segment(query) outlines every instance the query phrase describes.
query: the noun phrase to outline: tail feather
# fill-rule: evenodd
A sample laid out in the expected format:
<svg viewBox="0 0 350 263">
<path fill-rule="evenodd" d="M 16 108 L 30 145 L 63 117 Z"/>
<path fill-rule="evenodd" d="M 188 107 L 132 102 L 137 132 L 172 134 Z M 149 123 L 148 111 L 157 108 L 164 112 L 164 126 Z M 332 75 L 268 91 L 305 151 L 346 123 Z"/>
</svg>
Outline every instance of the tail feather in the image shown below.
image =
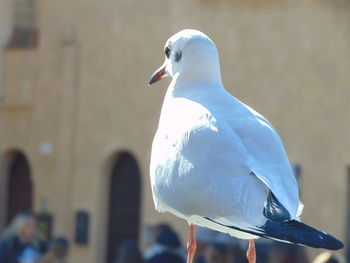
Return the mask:
<svg viewBox="0 0 350 263">
<path fill-rule="evenodd" d="M 301 222 L 296 220 L 276 221 L 272 221 L 268 220 L 263 226 L 256 229 L 258 235 L 269 238 L 276 239 L 282 241 L 289 242 L 312 247 L 317 248 L 323 248 L 331 250 L 336 250 L 340 249 L 344 247 L 343 243 L 332 236 L 322 231 L 316 229 Z"/>
</svg>

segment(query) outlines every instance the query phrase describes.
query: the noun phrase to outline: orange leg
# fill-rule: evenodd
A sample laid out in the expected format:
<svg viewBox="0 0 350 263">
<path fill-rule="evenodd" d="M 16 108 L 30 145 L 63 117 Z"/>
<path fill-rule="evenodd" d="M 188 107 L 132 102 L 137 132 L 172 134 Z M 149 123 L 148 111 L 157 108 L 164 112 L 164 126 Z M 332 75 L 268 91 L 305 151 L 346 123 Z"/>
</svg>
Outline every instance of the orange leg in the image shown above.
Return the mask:
<svg viewBox="0 0 350 263">
<path fill-rule="evenodd" d="M 187 258 L 187 263 L 192 263 L 193 259 L 196 249 L 197 246 L 195 236 L 195 225 L 190 224 L 189 227 L 188 241 L 187 246 L 187 253 L 188 251 Z"/>
<path fill-rule="evenodd" d="M 254 240 L 249 240 L 249 243 L 246 255 L 247 258 L 249 263 L 256 263 L 256 253 Z"/>
</svg>

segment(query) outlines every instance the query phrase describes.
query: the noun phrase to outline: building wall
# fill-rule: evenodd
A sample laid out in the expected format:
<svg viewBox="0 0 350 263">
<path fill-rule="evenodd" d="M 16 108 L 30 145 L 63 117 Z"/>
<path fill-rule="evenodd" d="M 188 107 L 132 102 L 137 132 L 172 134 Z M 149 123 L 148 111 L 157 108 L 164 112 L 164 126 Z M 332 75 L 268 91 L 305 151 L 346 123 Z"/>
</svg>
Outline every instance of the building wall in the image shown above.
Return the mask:
<svg viewBox="0 0 350 263">
<path fill-rule="evenodd" d="M 302 200 L 305 205 L 304 220 L 343 239 L 346 225 L 346 168 L 349 164 L 350 148 L 350 121 L 345 110 L 349 102 L 350 68 L 350 6 L 348 1 L 292 1 L 272 0 L 262 4 L 258 1 L 199 0 L 189 1 L 141 1 L 48 0 L 37 2 L 37 23 L 40 34 L 39 46 L 31 49 L 5 49 L 5 95 L 0 106 L 1 136 L 6 139 L 0 141 L 1 153 L 14 148 L 22 149 L 30 160 L 35 186 L 35 208 L 40 211 L 42 201 L 46 201 L 55 218 L 55 233 L 71 236 L 74 230 L 74 213 L 80 209 L 87 209 L 92 215 L 91 237 L 89 246 L 72 245 L 71 262 L 101 262 L 105 249 L 109 167 L 112 156 L 123 150 L 129 151 L 139 160 L 142 173 L 142 227 L 161 221 L 170 221 L 185 239 L 186 223 L 168 214 L 159 214 L 154 211 L 148 174 L 151 141 L 156 128 L 163 96 L 169 81 L 165 80 L 152 87 L 147 86 L 149 76 L 164 61 L 163 46 L 167 38 L 183 28 L 197 28 L 208 34 L 216 43 L 221 56 L 223 82 L 228 90 L 268 118 L 280 133 L 292 163 L 299 163 L 302 168 L 301 182 Z M 50 144 L 53 151 L 45 155 L 39 147 Z"/>
</svg>

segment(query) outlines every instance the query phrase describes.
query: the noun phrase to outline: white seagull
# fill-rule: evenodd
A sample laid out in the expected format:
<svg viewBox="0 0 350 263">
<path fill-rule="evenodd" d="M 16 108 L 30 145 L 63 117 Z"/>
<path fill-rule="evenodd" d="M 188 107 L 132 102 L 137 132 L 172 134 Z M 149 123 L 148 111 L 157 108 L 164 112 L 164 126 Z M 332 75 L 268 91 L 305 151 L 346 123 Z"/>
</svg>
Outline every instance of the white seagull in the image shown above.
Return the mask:
<svg viewBox="0 0 350 263">
<path fill-rule="evenodd" d="M 160 212 L 169 212 L 189 222 L 188 258 L 187 262 L 191 263 L 196 249 L 195 232 L 195 225 L 207 227 L 243 239 L 249 239 L 247 254 L 248 261 L 252 263 L 256 261 L 254 239 L 261 237 L 319 248 L 335 250 L 343 247 L 342 243 L 330 235 L 302 223 L 299 218 L 302 210 L 302 205 L 299 200 L 298 186 L 280 137 L 267 119 L 234 97 L 224 89 L 221 78 L 218 52 L 212 40 L 203 33 L 197 30 L 185 29 L 172 36 L 165 44 L 165 62 L 151 77 L 149 85 L 169 75 L 172 80 L 167 90 L 163 104 L 158 128 L 152 146 L 150 172 L 152 191 L 156 210 Z"/>
</svg>

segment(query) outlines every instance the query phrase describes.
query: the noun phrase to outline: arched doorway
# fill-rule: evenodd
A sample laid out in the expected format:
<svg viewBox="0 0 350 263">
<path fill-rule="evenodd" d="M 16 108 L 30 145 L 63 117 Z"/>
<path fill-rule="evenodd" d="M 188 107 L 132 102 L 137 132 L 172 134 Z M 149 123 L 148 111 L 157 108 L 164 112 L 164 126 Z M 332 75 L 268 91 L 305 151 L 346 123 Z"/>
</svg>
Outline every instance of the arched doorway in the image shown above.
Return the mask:
<svg viewBox="0 0 350 263">
<path fill-rule="evenodd" d="M 9 155 L 8 171 L 7 192 L 7 223 L 9 223 L 18 212 L 25 211 L 31 211 L 32 207 L 33 197 L 33 186 L 31 178 L 30 167 L 29 163 L 25 155 L 22 152 L 16 151 Z"/>
<path fill-rule="evenodd" d="M 107 239 L 107 250 L 106 263 L 112 263 L 117 256 L 119 245 L 125 240 L 129 239 L 138 240 L 139 234 L 140 212 L 140 198 L 141 194 L 140 171 L 136 160 L 131 154 L 124 152 L 119 154 L 118 154 L 112 165 L 109 184 L 109 201 Z"/>
</svg>

